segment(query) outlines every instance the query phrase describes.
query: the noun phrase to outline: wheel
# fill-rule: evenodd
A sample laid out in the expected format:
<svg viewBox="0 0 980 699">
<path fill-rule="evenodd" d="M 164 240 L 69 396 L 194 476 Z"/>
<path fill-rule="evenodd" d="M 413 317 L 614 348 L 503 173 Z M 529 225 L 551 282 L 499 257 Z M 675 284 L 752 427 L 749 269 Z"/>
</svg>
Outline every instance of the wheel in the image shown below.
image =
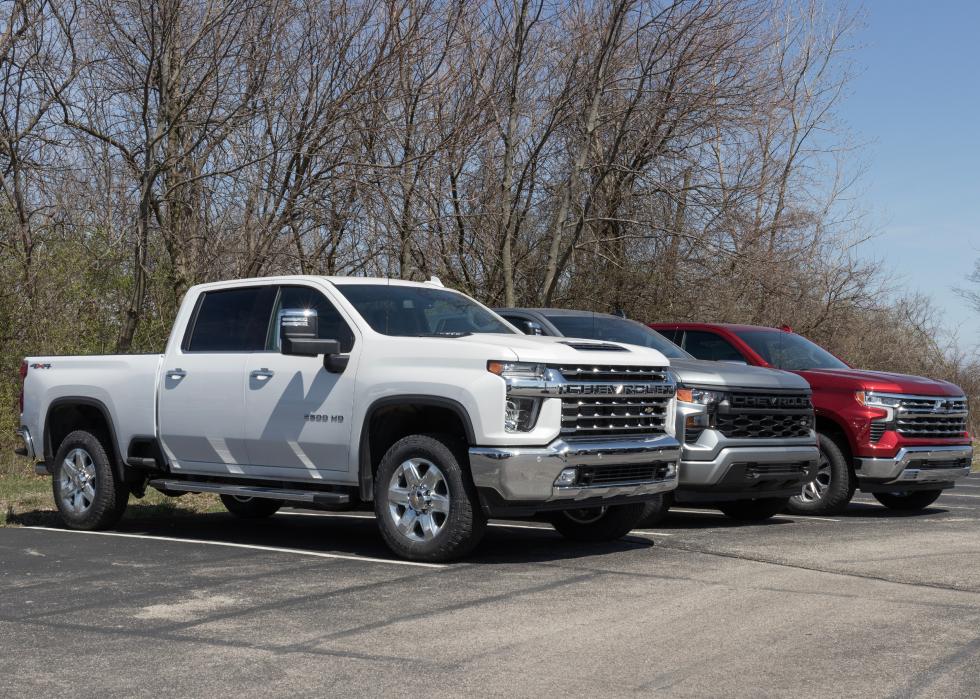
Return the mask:
<svg viewBox="0 0 980 699">
<path fill-rule="evenodd" d="M 480 507 L 476 491 L 468 472 L 460 465 L 466 462 L 463 450 L 456 439 L 447 435 L 411 435 L 396 442 L 385 454 L 378 468 L 374 483 L 374 506 L 381 533 L 386 543 L 397 555 L 414 560 L 435 562 L 456 559 L 465 555 L 478 544 L 485 531 L 486 519 Z"/>
<path fill-rule="evenodd" d="M 638 526 L 645 527 L 653 527 L 660 523 L 667 515 L 672 504 L 672 499 L 669 493 L 657 495 L 653 500 L 646 503 L 644 511 Z"/>
<path fill-rule="evenodd" d="M 856 483 L 855 477 L 841 448 L 835 440 L 824 434 L 818 434 L 818 444 L 820 452 L 820 461 L 815 479 L 803 485 L 801 494 L 791 498 L 787 506 L 788 512 L 804 515 L 819 515 L 839 513 L 845 509 L 853 496 Z"/>
<path fill-rule="evenodd" d="M 934 502 L 942 493 L 942 489 L 933 490 L 902 491 L 873 493 L 874 497 L 882 504 L 891 509 L 906 511 L 917 511 L 925 509 Z"/>
<path fill-rule="evenodd" d="M 55 503 L 65 524 L 72 529 L 91 530 L 109 528 L 117 522 L 125 511 L 129 496 L 129 490 L 117 477 L 110 459 L 100 439 L 88 431 L 78 430 L 67 435 L 60 446 L 54 460 L 52 486 Z"/>
<path fill-rule="evenodd" d="M 611 541 L 621 538 L 638 526 L 646 511 L 646 503 L 567 510 L 552 514 L 548 519 L 557 531 L 567 538 L 578 541 L 591 542 Z"/>
<path fill-rule="evenodd" d="M 736 520 L 748 522 L 759 522 L 764 521 L 781 512 L 786 508 L 789 498 L 763 498 L 751 500 L 737 500 L 718 504 L 718 508 L 726 515 Z"/>
<path fill-rule="evenodd" d="M 219 497 L 228 511 L 237 517 L 245 519 L 256 519 L 269 517 L 276 513 L 283 505 L 283 501 L 274 499 L 236 496 L 223 494 Z"/>
</svg>

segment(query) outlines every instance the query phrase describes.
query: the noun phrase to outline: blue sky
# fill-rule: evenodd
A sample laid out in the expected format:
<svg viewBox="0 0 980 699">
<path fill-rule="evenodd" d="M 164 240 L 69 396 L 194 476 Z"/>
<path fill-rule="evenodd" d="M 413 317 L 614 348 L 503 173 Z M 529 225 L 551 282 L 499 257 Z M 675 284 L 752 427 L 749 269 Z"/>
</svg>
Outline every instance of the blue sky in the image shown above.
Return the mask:
<svg viewBox="0 0 980 699">
<path fill-rule="evenodd" d="M 980 346 L 980 316 L 952 291 L 954 286 L 966 286 L 966 278 L 980 254 L 980 3 L 961 1 L 920 2 L 877 0 L 859 3 L 854 0 L 851 7 L 865 10 L 866 25 L 855 37 L 859 46 L 852 56 L 858 72 L 838 113 L 858 141 L 865 143 L 860 158 L 867 168 L 861 187 L 860 205 L 868 211 L 868 221 L 881 235 L 863 248 L 864 254 L 883 260 L 885 267 L 911 287 L 930 295 L 945 314 L 946 327 L 958 332 L 961 347 Z"/>
</svg>

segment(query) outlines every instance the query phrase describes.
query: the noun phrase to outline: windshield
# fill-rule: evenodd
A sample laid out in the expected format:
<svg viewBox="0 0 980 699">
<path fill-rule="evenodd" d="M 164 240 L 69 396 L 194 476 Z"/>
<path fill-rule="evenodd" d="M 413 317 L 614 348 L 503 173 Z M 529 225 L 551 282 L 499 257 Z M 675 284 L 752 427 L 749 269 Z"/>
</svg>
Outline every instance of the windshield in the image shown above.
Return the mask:
<svg viewBox="0 0 980 699">
<path fill-rule="evenodd" d="M 591 315 L 544 314 L 546 318 L 566 337 L 610 341 L 636 345 L 656 349 L 669 358 L 682 359 L 692 358 L 689 354 L 660 334 L 648 327 L 636 321 L 600 315 Z"/>
<path fill-rule="evenodd" d="M 457 337 L 477 333 L 492 333 L 515 334 L 512 330 L 492 313 L 464 295 L 444 289 L 397 285 L 367 284 L 338 284 L 337 288 L 375 331 L 386 335 L 417 337 L 434 336 Z"/>
<path fill-rule="evenodd" d="M 737 335 L 768 363 L 775 368 L 787 370 L 831 369 L 847 368 L 847 365 L 819 346 L 803 337 L 791 332 L 759 330 L 735 331 Z"/>
</svg>

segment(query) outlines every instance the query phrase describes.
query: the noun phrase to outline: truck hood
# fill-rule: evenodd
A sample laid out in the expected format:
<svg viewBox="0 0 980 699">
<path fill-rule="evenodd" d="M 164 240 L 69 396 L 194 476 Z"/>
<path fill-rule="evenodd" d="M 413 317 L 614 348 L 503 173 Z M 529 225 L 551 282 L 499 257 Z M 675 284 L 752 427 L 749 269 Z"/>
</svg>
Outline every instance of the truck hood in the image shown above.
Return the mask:
<svg viewBox="0 0 980 699">
<path fill-rule="evenodd" d="M 632 345 L 564 337 L 536 336 L 513 334 L 474 334 L 457 339 L 458 341 L 495 347 L 513 352 L 517 361 L 548 363 L 564 362 L 578 364 L 616 365 L 625 366 L 648 366 L 665 367 L 671 364 L 665 355 L 656 350 Z M 594 350 L 576 348 L 573 344 L 584 347 L 593 346 L 614 346 L 620 348 L 624 351 Z"/>
<path fill-rule="evenodd" d="M 690 359 L 671 359 L 671 369 L 678 378 L 679 382 L 689 386 L 716 386 L 720 388 L 737 388 L 795 390 L 809 392 L 809 385 L 806 380 L 794 374 L 778 370 L 731 363 Z"/>
<path fill-rule="evenodd" d="M 872 390 L 889 393 L 936 396 L 961 396 L 965 393 L 957 386 L 949 382 L 922 377 L 895 373 L 855 369 L 814 369 L 797 372 L 810 383 L 813 388 L 833 388 L 857 390 Z"/>
</svg>

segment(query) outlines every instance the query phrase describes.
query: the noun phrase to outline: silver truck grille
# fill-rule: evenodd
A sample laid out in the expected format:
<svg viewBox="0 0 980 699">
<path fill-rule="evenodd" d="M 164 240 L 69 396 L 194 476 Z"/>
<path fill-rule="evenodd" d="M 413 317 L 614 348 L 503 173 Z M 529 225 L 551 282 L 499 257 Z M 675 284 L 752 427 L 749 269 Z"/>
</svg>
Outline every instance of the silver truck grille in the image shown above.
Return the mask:
<svg viewBox="0 0 980 699">
<path fill-rule="evenodd" d="M 962 437 L 967 429 L 968 406 L 965 398 L 949 397 L 903 397 L 901 404 L 896 410 L 896 429 L 903 436 L 909 438 L 953 438 Z"/>
<path fill-rule="evenodd" d="M 729 397 L 729 408 L 717 412 L 715 426 L 725 437 L 735 439 L 780 439 L 809 437 L 814 425 L 812 405 L 808 394 L 776 394 L 732 393 Z"/>
<path fill-rule="evenodd" d="M 798 415 L 748 414 L 718 414 L 716 428 L 728 438 L 756 438 L 763 439 L 796 438 L 808 437 L 813 427 L 813 421 L 811 417 Z"/>
</svg>

